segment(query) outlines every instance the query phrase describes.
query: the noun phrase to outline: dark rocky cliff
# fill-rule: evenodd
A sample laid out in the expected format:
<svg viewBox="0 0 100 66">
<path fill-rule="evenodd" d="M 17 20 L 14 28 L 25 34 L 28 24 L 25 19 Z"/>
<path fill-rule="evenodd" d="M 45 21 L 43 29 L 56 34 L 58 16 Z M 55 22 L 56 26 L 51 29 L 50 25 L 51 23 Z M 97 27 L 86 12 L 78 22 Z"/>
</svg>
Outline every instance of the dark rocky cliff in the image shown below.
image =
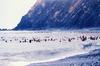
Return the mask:
<svg viewBox="0 0 100 66">
<path fill-rule="evenodd" d="M 34 7 L 24 16 L 23 15 L 22 19 L 18 25 L 18 26 L 15 27 L 15 30 L 39 30 L 54 29 L 76 29 L 91 28 L 100 27 L 100 0 L 38 0 Z"/>
</svg>

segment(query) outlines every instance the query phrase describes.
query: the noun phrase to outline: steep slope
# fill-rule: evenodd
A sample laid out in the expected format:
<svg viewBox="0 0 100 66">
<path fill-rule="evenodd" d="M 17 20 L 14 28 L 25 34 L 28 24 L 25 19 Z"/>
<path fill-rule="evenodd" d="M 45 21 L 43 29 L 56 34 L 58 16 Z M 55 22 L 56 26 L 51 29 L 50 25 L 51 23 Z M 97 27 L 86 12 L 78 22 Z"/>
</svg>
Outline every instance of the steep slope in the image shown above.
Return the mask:
<svg viewBox="0 0 100 66">
<path fill-rule="evenodd" d="M 69 19 L 71 19 L 67 21 L 69 22 L 71 26 L 69 27 L 83 28 L 87 28 L 100 27 L 100 3 L 99 5 L 100 1 L 100 0 L 82 0 L 84 1 L 81 0 L 81 2 L 78 6 L 77 4 L 77 8 L 76 5 L 73 5 L 69 11 L 70 13 L 68 20 Z M 72 8 L 75 7 L 75 9 Z"/>
<path fill-rule="evenodd" d="M 19 26 L 15 27 L 15 30 L 38 30 L 53 29 L 78 29 L 87 28 L 100 27 L 100 0 L 38 0 L 34 7 L 24 16 L 23 15 L 21 22 L 17 25 Z"/>
</svg>

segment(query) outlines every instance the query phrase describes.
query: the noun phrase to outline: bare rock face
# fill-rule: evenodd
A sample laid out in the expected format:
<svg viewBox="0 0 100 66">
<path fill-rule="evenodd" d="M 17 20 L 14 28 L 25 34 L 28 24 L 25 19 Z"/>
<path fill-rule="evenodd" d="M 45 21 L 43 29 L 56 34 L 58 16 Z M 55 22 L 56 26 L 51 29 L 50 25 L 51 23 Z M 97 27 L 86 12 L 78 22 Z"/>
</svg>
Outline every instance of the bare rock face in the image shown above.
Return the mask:
<svg viewBox="0 0 100 66">
<path fill-rule="evenodd" d="M 20 22 L 16 28 L 15 26 L 15 30 L 39 30 L 54 29 L 76 29 L 91 28 L 95 28 L 100 27 L 100 0 L 38 0 L 33 8 L 24 16 L 23 16 L 21 21 Z"/>
</svg>

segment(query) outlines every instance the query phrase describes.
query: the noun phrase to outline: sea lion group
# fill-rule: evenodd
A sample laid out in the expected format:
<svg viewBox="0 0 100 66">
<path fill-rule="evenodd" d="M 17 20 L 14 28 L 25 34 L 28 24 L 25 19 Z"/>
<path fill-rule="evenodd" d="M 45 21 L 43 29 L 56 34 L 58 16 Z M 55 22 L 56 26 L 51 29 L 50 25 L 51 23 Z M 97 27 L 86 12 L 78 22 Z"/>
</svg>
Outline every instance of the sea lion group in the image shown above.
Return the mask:
<svg viewBox="0 0 100 66">
<path fill-rule="evenodd" d="M 39 42 L 37 43 L 42 42 L 67 42 L 80 41 L 84 42 L 89 40 L 94 41 L 100 40 L 100 37 L 98 36 L 89 36 L 81 35 L 83 36 L 75 37 L 71 37 L 63 36 L 62 38 L 58 38 L 54 37 L 46 36 L 42 38 L 32 36 L 31 38 L 29 37 L 0 37 L 0 44 L 2 42 L 7 43 L 11 43 L 15 42 L 20 43 L 28 43 Z"/>
</svg>

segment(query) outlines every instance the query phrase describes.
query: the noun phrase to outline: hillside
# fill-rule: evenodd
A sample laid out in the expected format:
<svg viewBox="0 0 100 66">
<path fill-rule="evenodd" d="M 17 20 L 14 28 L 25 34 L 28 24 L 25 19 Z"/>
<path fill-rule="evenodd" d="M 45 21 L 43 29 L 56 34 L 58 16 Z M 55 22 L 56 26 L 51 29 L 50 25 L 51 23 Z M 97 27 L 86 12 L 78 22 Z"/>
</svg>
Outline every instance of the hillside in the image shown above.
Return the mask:
<svg viewBox="0 0 100 66">
<path fill-rule="evenodd" d="M 99 5 L 100 1 L 98 0 L 38 0 L 35 5 L 27 14 L 23 16 L 19 24 L 17 24 L 19 25 L 15 27 L 15 30 L 39 30 L 54 29 L 76 29 L 91 28 L 100 27 L 100 3 Z"/>
</svg>

